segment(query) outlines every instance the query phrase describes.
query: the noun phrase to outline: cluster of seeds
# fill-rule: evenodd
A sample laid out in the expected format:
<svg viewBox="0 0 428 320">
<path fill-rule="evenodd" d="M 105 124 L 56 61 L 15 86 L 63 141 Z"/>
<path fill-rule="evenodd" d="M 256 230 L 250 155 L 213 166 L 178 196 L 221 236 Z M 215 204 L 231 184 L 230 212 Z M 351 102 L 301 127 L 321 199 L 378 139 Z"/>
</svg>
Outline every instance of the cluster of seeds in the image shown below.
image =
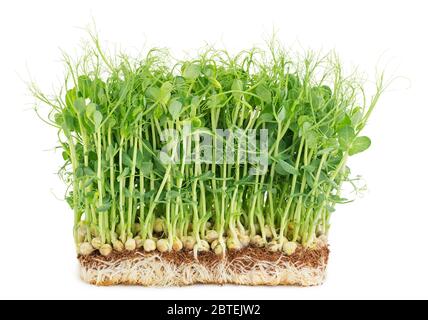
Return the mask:
<svg viewBox="0 0 428 320">
<path fill-rule="evenodd" d="M 218 233 L 214 229 L 207 230 L 204 239 L 203 238 L 197 246 L 195 239 L 191 236 L 184 236 L 181 238 L 174 238 L 171 243 L 166 238 L 162 238 L 164 221 L 158 217 L 155 223 L 155 234 L 160 236 L 143 240 L 139 234 L 133 238 L 128 238 L 124 243 L 117 239 L 110 244 L 102 243 L 101 239 L 95 235 L 90 242 L 85 242 L 87 231 L 85 226 L 83 225 L 78 228 L 79 240 L 79 244 L 78 253 L 84 255 L 89 255 L 98 250 L 101 255 L 105 256 L 109 256 L 113 251 L 122 252 L 126 251 L 131 252 L 137 249 L 141 249 L 147 252 L 159 251 L 160 253 L 171 251 L 177 252 L 183 250 L 196 252 L 202 252 L 211 250 L 217 255 L 224 255 L 226 250 L 239 250 L 249 246 L 260 248 L 265 248 L 271 252 L 282 252 L 287 255 L 292 255 L 296 250 L 298 246 L 298 242 L 288 241 L 288 240 L 281 244 L 273 238 L 268 226 L 265 226 L 266 229 L 267 239 L 259 235 L 249 236 L 249 232 L 244 230 L 242 231 L 236 230 L 238 236 L 238 240 L 232 237 L 229 237 L 220 239 Z M 325 245 L 327 242 L 326 236 L 319 236 L 312 245 Z"/>
<path fill-rule="evenodd" d="M 340 65 L 333 55 L 321 57 L 314 54 L 293 58 L 278 46 L 271 46 L 267 52 L 255 49 L 232 55 L 225 51 L 207 49 L 194 59 L 172 63 L 169 55 L 162 51 L 152 49 L 144 58 L 134 60 L 124 54 L 109 56 L 102 51 L 97 38 L 94 43 L 79 60 L 65 59 L 68 70 L 64 91 L 53 97 L 47 96 L 38 90 L 34 90 L 35 97 L 51 107 L 47 122 L 56 127 L 64 160 L 60 173 L 69 186 L 67 199 L 74 212 L 74 235 L 79 254 L 87 255 L 97 250 L 106 257 L 114 251 L 131 251 L 143 248 L 146 252 L 192 250 L 196 253 L 211 250 L 220 255 L 249 245 L 292 254 L 299 245 L 311 247 L 328 234 L 330 218 L 336 204 L 347 202 L 341 196 L 342 183 L 350 180 L 350 170 L 346 165 L 347 158 L 370 147 L 370 138 L 360 135 L 382 91 L 381 81 L 370 100 L 354 76 L 344 76 Z M 218 129 L 231 130 L 247 137 L 253 133 L 256 143 L 242 156 L 242 141 L 236 136 L 218 135 Z M 212 141 L 211 148 L 202 150 L 202 143 L 208 136 Z M 255 164 L 249 160 L 251 156 L 266 161 Z M 201 154 L 210 156 L 211 161 L 200 161 Z M 218 157 L 219 150 L 229 156 Z M 175 136 L 167 136 L 166 132 L 174 132 Z"/>
</svg>

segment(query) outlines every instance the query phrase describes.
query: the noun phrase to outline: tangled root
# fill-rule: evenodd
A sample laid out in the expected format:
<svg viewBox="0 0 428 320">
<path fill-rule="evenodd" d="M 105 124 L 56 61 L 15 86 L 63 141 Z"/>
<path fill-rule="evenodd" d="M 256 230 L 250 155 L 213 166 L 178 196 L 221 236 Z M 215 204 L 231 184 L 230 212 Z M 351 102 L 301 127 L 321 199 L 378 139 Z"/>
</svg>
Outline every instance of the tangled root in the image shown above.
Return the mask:
<svg viewBox="0 0 428 320">
<path fill-rule="evenodd" d="M 234 254 L 227 254 L 225 258 L 220 258 L 208 251 L 201 259 L 195 260 L 191 252 L 185 257 L 175 252 L 167 253 L 135 251 L 132 255 L 124 255 L 108 259 L 101 256 L 94 255 L 87 257 L 80 256 L 80 277 L 87 283 L 104 286 L 124 284 L 129 285 L 156 286 L 183 286 L 195 284 L 214 284 L 267 285 L 271 286 L 282 285 L 312 286 L 322 284 L 325 278 L 328 255 L 328 248 L 312 250 L 300 249 L 290 258 L 281 253 L 274 253 L 263 251 L 262 256 L 258 251 L 262 249 L 249 248 Z"/>
</svg>

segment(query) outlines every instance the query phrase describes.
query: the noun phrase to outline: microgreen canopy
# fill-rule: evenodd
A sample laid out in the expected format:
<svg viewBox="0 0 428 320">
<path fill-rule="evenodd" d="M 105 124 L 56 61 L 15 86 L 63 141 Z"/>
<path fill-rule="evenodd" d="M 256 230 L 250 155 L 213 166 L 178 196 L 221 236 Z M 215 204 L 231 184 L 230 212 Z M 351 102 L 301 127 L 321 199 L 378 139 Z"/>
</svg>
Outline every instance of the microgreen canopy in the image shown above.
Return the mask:
<svg viewBox="0 0 428 320">
<path fill-rule="evenodd" d="M 346 166 L 347 158 L 367 149 L 371 143 L 370 138 L 360 135 L 382 91 L 381 82 L 370 102 L 366 99 L 361 84 L 352 77 L 343 76 L 340 64 L 332 55 L 320 58 L 313 54 L 294 59 L 279 47 L 271 47 L 268 54 L 256 48 L 233 56 L 224 51 L 208 49 L 193 60 L 180 61 L 172 68 L 165 53 L 152 49 L 144 58 L 134 60 L 122 54 L 110 58 L 101 50 L 97 39 L 93 48 L 76 64 L 66 58 L 69 74 L 64 93 L 52 100 L 36 89 L 35 96 L 51 107 L 49 122 L 58 129 L 65 164 L 62 171 L 71 186 L 67 199 L 74 210 L 76 243 L 111 244 L 117 250 L 121 250 L 120 242 L 130 248 L 139 247 L 148 239 L 165 238 L 162 246 L 182 248 L 176 241 L 182 241 L 186 249 L 193 242 L 197 251 L 206 249 L 205 241 L 209 232 L 209 242 L 217 241 L 217 252 L 247 244 L 245 236 L 263 243 L 274 239 L 279 245 L 292 240 L 309 247 L 319 235 L 327 234 L 331 215 L 336 204 L 344 201 L 340 195 L 342 183 L 349 179 L 350 171 Z M 216 129 L 240 130 L 245 133 L 267 131 L 266 168 L 255 173 L 237 152 L 230 162 L 216 158 L 216 151 L 227 143 L 235 151 L 241 148 L 235 139 L 218 135 Z M 186 161 L 188 154 L 197 155 L 201 148 L 201 136 L 205 133 L 213 139 L 212 148 L 206 149 L 213 161 L 209 163 Z M 161 151 L 166 143 L 180 148 L 177 162 L 162 162 Z M 172 130 L 183 137 L 175 142 L 164 138 L 164 130 Z M 261 147 L 253 146 L 254 153 L 261 153 Z M 190 122 L 190 134 L 183 134 Z M 154 249 L 152 242 L 147 242 L 146 248 Z"/>
</svg>

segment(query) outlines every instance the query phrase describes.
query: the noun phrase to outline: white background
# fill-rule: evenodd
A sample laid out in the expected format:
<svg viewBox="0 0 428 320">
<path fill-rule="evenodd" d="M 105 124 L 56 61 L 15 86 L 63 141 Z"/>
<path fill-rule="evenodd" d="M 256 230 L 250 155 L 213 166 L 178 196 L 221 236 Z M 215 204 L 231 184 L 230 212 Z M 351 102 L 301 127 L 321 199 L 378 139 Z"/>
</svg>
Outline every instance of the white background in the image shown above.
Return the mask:
<svg viewBox="0 0 428 320">
<path fill-rule="evenodd" d="M 0 298 L 87 298 L 188 299 L 197 298 L 217 299 L 377 298 L 428 298 L 428 234 L 427 185 L 428 51 L 426 33 L 428 29 L 426 1 L 363 1 L 269 1 L 200 1 L 91 1 L 87 0 L 59 1 L 14 1 L 0 1 L 0 142 Z M 340 206 L 334 217 L 330 240 L 332 250 L 327 282 L 322 286 L 311 288 L 287 288 L 195 286 L 186 288 L 92 287 L 80 281 L 71 232 L 72 212 L 65 203 L 57 199 L 63 196 L 64 187 L 55 173 L 61 161 L 60 153 L 52 151 L 56 141 L 55 131 L 38 120 L 32 110 L 33 101 L 24 84 L 32 77 L 46 92 L 60 83 L 63 72 L 59 47 L 73 53 L 86 35 L 83 29 L 95 20 L 102 40 L 134 53 L 148 46 L 169 47 L 177 57 L 209 43 L 236 51 L 264 42 L 276 28 L 280 42 L 295 49 L 335 49 L 346 65 L 356 65 L 373 76 L 376 67 L 387 68 L 389 78 L 398 77 L 381 99 L 365 132 L 374 141 L 369 151 L 354 157 L 350 164 L 354 173 L 363 174 L 369 188 L 364 197 L 349 205 Z"/>
</svg>

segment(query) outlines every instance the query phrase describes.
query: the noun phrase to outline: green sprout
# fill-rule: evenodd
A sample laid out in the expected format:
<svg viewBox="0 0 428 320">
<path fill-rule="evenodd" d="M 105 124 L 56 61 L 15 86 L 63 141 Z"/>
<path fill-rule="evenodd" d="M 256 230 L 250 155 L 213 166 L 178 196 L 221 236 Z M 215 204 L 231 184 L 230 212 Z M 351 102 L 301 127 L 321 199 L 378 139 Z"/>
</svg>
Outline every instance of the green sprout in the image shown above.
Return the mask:
<svg viewBox="0 0 428 320">
<path fill-rule="evenodd" d="M 65 163 L 61 171 L 70 187 L 66 198 L 74 211 L 74 237 L 79 253 L 86 255 L 98 250 L 104 256 L 116 251 L 170 251 L 191 250 L 195 253 L 211 250 L 220 255 L 249 246 L 264 247 L 268 250 L 293 254 L 298 244 L 308 248 L 329 232 L 331 215 L 337 203 L 347 202 L 340 196 L 343 182 L 351 181 L 350 170 L 346 165 L 347 158 L 368 149 L 372 141 L 361 133 L 383 90 L 382 76 L 377 84 L 377 90 L 371 98 L 366 97 L 362 84 L 355 75 L 344 76 L 341 64 L 333 54 L 321 57 L 313 53 L 295 59 L 278 45 L 271 45 L 268 51 L 254 49 L 234 55 L 210 48 L 193 59 L 170 64 L 171 57 L 163 51 L 151 50 L 143 59 L 134 59 L 124 54 L 109 57 L 102 49 L 97 38 L 93 36 L 93 44 L 77 63 L 65 56 L 68 74 L 63 91 L 52 99 L 34 87 L 33 94 L 51 109 L 45 121 L 57 128 Z M 257 142 L 246 155 L 238 139 L 218 134 L 218 129 L 231 129 L 261 139 L 262 131 L 267 132 L 267 144 L 264 150 Z M 258 170 L 247 160 L 251 156 L 266 157 L 265 170 Z M 202 136 L 212 139 L 212 148 L 204 149 Z M 181 139 L 166 139 L 164 134 L 170 130 L 176 133 Z M 227 147 L 232 158 L 217 156 Z M 212 161 L 199 161 L 203 150 Z"/>
</svg>

